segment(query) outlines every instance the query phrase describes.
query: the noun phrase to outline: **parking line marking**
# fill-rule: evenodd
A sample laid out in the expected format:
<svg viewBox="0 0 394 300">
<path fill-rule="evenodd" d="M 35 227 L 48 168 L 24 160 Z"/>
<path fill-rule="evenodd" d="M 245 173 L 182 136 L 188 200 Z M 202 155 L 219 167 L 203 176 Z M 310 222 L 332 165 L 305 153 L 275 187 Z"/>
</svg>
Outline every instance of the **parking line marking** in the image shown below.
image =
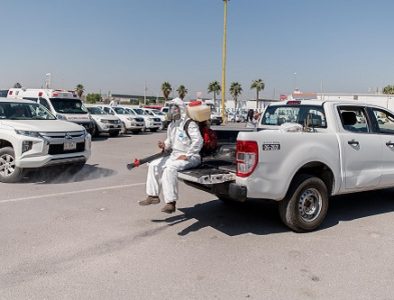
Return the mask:
<svg viewBox="0 0 394 300">
<path fill-rule="evenodd" d="M 109 190 L 119 189 L 145 185 L 145 181 L 144 183 L 139 183 L 124 185 L 110 186 L 106 187 L 96 188 L 81 190 L 67 192 L 59 193 L 47 194 L 34 196 L 17 198 L 11 199 L 0 200 L 0 204 L 4 203 L 15 202 L 45 198 L 48 198 L 60 196 L 70 195 L 82 193 L 86 193 L 93 192 Z"/>
</svg>

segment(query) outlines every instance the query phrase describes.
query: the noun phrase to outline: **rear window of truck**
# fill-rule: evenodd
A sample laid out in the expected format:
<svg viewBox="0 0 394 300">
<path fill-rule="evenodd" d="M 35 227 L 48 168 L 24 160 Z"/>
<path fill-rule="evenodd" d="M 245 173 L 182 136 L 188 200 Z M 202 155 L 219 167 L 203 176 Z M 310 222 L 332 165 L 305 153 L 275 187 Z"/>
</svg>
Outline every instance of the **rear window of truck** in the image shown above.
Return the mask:
<svg viewBox="0 0 394 300">
<path fill-rule="evenodd" d="M 311 126 L 318 128 L 326 128 L 327 126 L 324 110 L 322 106 L 312 105 L 288 105 L 278 106 L 276 105 L 267 107 L 261 120 L 261 125 L 275 126 L 279 126 L 285 123 L 297 123 L 304 126 L 308 121 Z"/>
</svg>

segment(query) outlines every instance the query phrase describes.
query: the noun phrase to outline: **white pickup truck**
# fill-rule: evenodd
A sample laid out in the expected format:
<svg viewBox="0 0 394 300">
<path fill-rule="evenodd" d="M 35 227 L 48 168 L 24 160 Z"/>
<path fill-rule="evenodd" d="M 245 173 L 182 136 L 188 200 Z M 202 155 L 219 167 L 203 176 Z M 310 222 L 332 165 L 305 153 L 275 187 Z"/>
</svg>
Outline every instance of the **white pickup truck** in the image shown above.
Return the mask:
<svg viewBox="0 0 394 300">
<path fill-rule="evenodd" d="M 327 213 L 330 196 L 393 187 L 394 183 L 394 114 L 390 111 L 378 106 L 363 104 L 356 101 L 325 101 L 306 100 L 282 102 L 268 106 L 260 119 L 257 131 L 218 130 L 219 149 L 216 155 L 205 158 L 200 168 L 179 172 L 179 178 L 189 185 L 216 195 L 223 201 L 244 201 L 248 199 L 266 199 L 278 201 L 279 213 L 282 220 L 288 227 L 297 232 L 313 231 L 322 223 Z"/>
<path fill-rule="evenodd" d="M 17 100 L 5 98 L 0 98 L 0 182 L 8 183 L 17 182 L 22 178 L 24 170 L 56 165 L 62 165 L 69 164 L 74 165 L 73 169 L 77 170 L 83 166 L 90 156 L 91 142 L 91 136 L 86 132 L 85 128 L 77 124 L 56 119 L 44 106 L 29 100 Z"/>
</svg>

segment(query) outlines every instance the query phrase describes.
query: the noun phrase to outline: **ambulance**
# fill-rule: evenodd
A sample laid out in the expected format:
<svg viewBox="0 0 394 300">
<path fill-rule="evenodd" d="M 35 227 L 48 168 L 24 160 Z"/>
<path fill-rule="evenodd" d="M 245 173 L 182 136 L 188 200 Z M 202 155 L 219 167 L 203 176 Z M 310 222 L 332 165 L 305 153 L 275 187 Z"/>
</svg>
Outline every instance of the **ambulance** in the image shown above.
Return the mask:
<svg viewBox="0 0 394 300">
<path fill-rule="evenodd" d="M 8 90 L 7 98 L 30 100 L 39 103 L 48 109 L 57 119 L 72 122 L 83 126 L 91 134 L 94 130 L 94 122 L 81 100 L 77 97 L 76 92 L 57 89 L 36 89 L 12 88 Z"/>
</svg>

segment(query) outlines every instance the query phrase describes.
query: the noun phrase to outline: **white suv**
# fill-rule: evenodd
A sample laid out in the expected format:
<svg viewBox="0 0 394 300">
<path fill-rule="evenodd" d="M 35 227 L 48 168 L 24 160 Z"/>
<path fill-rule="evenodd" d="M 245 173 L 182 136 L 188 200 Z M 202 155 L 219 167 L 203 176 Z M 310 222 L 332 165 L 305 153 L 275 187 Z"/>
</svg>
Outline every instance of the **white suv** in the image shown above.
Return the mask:
<svg viewBox="0 0 394 300">
<path fill-rule="evenodd" d="M 148 128 L 151 132 L 155 132 L 158 130 L 163 126 L 160 118 L 158 117 L 153 116 L 149 115 L 149 113 L 144 110 L 140 108 L 126 108 L 130 111 L 134 113 L 138 116 L 144 118 L 145 122 L 145 126 L 147 130 Z"/>
<path fill-rule="evenodd" d="M 143 118 L 138 116 L 132 116 L 125 108 L 118 106 L 102 105 L 97 106 L 99 107 L 108 113 L 116 116 L 121 120 L 122 124 L 122 129 L 121 131 L 123 134 L 128 132 L 126 131 L 131 131 L 135 134 L 137 134 L 145 130 L 145 123 Z"/>
<path fill-rule="evenodd" d="M 22 178 L 24 169 L 38 168 L 55 165 L 72 164 L 77 166 L 78 168 L 83 166 L 90 156 L 91 142 L 91 137 L 82 126 L 69 122 L 58 120 L 43 106 L 34 102 L 25 100 L 16 100 L 4 98 L 0 98 L 0 182 L 4 182 L 9 183 L 18 181 Z"/>
</svg>

